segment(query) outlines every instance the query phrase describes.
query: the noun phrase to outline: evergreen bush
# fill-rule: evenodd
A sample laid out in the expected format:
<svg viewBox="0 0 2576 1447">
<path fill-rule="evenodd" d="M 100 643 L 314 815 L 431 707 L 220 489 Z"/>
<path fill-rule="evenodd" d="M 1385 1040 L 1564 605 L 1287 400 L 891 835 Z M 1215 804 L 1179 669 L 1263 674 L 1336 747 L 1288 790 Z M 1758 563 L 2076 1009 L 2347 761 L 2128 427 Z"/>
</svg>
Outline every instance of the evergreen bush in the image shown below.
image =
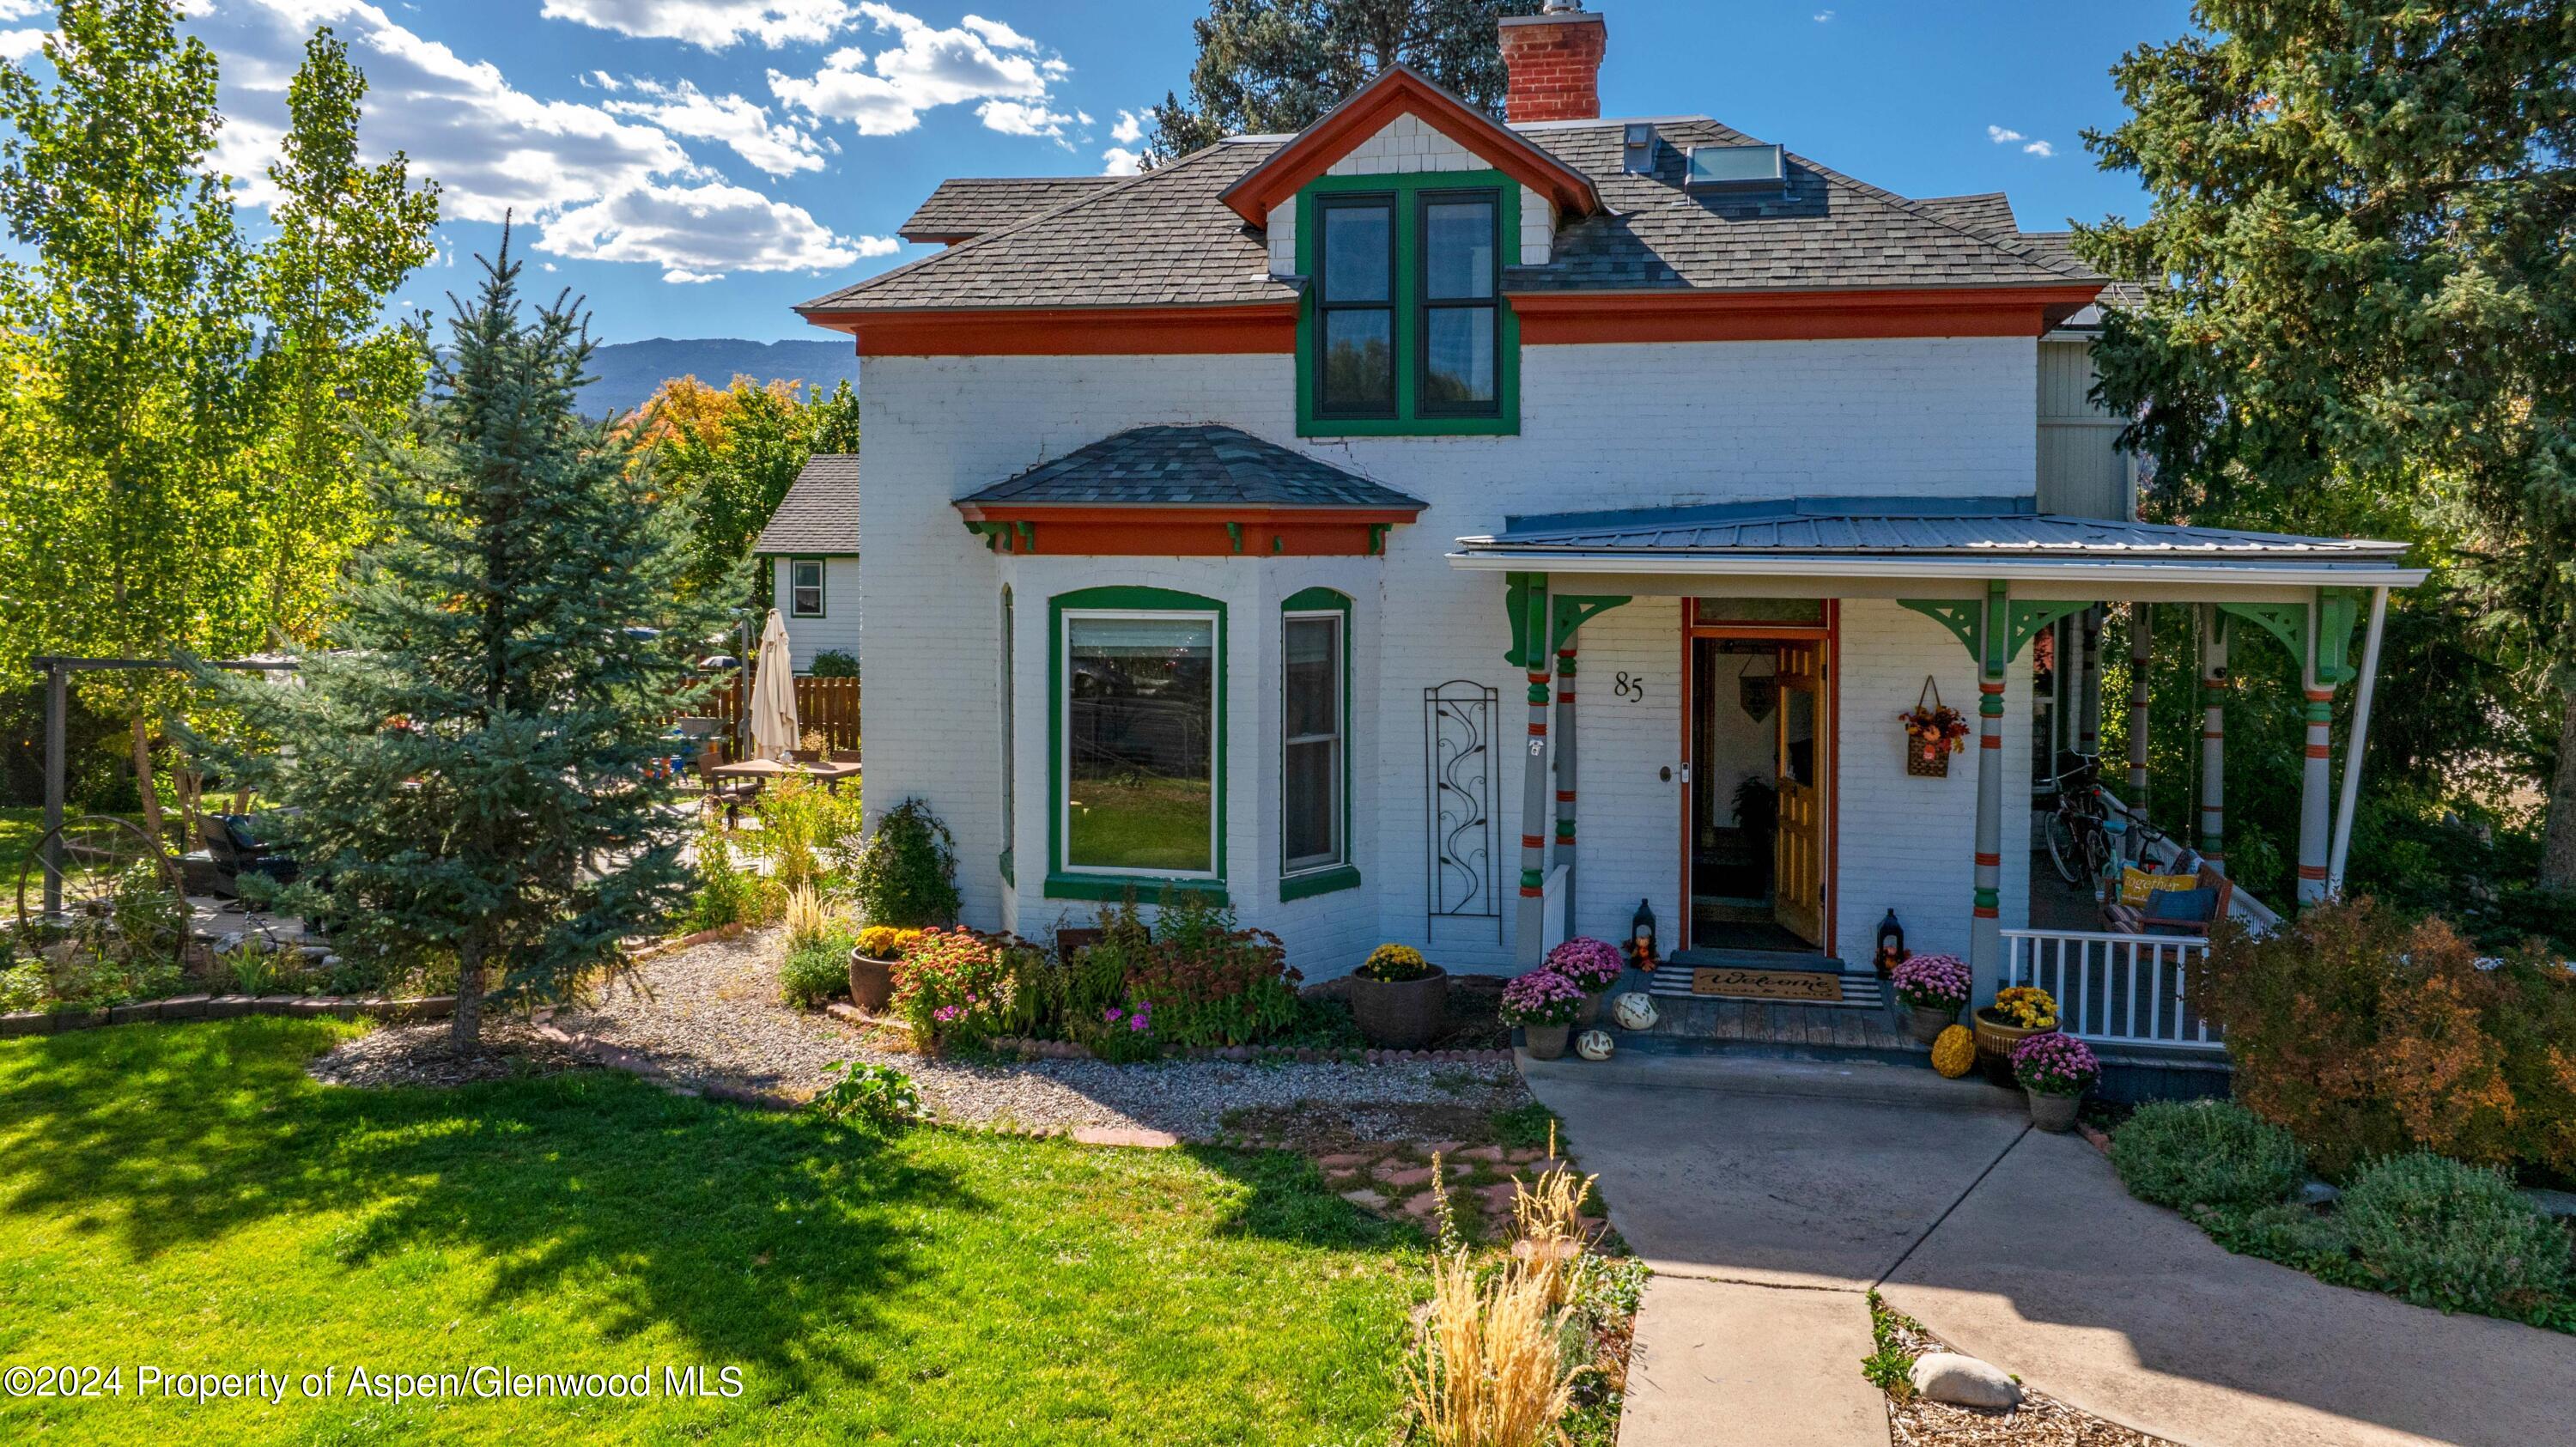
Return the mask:
<svg viewBox="0 0 2576 1447">
<path fill-rule="evenodd" d="M 876 833 L 851 861 L 851 888 L 858 906 L 869 924 L 926 927 L 954 923 L 959 908 L 953 836 L 923 800 L 907 799 L 881 819 Z"/>
<path fill-rule="evenodd" d="M 2382 1291 L 2419 1305 L 2527 1319 L 2564 1306 L 2576 1278 L 2568 1232 L 2519 1195 L 2502 1171 L 2468 1165 L 2425 1151 L 2378 1160 L 2361 1171 L 2340 1199 L 2338 1218 L 2357 1265 Z"/>
<path fill-rule="evenodd" d="M 2279 1203 L 2298 1190 L 2306 1178 L 2306 1155 L 2289 1132 L 2228 1101 L 2154 1102 L 2141 1107 L 2111 1135 L 2110 1159 L 2130 1192 L 2142 1200 L 2179 1209 L 2202 1207 L 2253 1209 Z"/>
</svg>

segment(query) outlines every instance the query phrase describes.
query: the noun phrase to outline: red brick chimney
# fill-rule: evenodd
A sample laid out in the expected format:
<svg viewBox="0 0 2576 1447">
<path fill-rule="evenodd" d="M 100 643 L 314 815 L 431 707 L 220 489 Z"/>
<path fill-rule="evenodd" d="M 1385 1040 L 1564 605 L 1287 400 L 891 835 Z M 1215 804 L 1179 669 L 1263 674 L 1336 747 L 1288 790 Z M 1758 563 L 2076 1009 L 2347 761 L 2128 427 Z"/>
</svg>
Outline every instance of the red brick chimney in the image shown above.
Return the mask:
<svg viewBox="0 0 2576 1447">
<path fill-rule="evenodd" d="M 1541 14 L 1503 17 L 1500 21 L 1500 49 L 1507 71 L 1506 120 L 1515 123 L 1599 118 L 1598 72 L 1606 47 L 1606 27 L 1600 14 L 1583 11 L 1578 0 L 1549 0 Z"/>
</svg>

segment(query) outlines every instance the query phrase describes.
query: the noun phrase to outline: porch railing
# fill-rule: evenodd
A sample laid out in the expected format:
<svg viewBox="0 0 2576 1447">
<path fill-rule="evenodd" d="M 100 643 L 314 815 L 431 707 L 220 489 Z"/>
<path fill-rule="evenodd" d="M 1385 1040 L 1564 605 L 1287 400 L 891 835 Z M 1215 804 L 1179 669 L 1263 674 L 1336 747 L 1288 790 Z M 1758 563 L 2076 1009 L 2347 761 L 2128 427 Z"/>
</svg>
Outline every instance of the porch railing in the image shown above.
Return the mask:
<svg viewBox="0 0 2576 1447">
<path fill-rule="evenodd" d="M 2005 977 L 2012 984 L 2038 985 L 2059 1002 L 2061 1029 L 2090 1042 L 2217 1051 L 2223 1049 L 2222 1037 L 2201 1012 L 2193 993 L 2196 973 L 2208 951 L 2205 940 L 2102 932 L 2009 929 L 2002 931 L 2007 951 Z"/>
</svg>

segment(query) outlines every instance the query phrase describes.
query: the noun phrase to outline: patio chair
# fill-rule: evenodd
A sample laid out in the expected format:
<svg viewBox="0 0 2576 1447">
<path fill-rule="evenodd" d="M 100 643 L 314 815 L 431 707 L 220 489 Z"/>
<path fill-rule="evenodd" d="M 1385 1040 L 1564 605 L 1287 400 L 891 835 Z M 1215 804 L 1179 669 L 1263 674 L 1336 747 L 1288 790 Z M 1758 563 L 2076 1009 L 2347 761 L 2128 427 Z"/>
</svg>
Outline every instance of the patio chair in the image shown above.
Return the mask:
<svg viewBox="0 0 2576 1447">
<path fill-rule="evenodd" d="M 2162 891 L 2149 895 L 2143 907 L 2110 902 L 2103 909 L 2105 928 L 2116 933 L 2207 939 L 2214 922 L 2227 916 L 2232 899 L 2233 882 L 2204 863 L 2198 869 L 2194 888 Z"/>
<path fill-rule="evenodd" d="M 704 808 L 711 810 L 721 805 L 725 812 L 727 827 L 737 827 L 739 822 L 739 806 L 760 794 L 759 780 L 728 778 L 714 774 L 712 770 L 724 762 L 718 749 L 710 745 L 700 752 L 695 761 L 695 768 L 705 792 Z"/>
<path fill-rule="evenodd" d="M 213 867 L 215 892 L 224 898 L 240 898 L 239 880 L 243 874 L 261 875 L 281 885 L 293 884 L 300 876 L 298 861 L 277 845 L 259 840 L 259 822 L 249 815 L 209 814 L 200 817 L 199 833 Z"/>
</svg>

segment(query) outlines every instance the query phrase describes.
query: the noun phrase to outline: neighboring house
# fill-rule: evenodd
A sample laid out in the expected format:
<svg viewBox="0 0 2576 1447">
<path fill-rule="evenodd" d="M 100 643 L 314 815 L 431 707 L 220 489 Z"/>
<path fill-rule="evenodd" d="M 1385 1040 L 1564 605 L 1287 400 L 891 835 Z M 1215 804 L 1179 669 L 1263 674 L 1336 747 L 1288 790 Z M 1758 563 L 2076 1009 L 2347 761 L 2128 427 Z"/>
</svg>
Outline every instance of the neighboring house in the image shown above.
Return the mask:
<svg viewBox="0 0 2576 1447">
<path fill-rule="evenodd" d="M 1381 939 L 1413 942 L 1453 969 L 1524 966 L 1568 932 L 1625 938 L 1642 900 L 1681 962 L 1862 972 L 1891 909 L 1915 948 L 1970 956 L 1990 994 L 2031 917 L 2029 781 L 2098 709 L 2098 674 L 2074 669 L 2102 605 L 2153 604 L 2161 621 L 2301 653 L 2317 700 L 2354 673 L 2347 646 L 2370 590 L 2419 582 L 2398 545 L 2137 524 L 2115 421 L 2085 403 L 2087 318 L 2105 286 L 2052 234 L 2020 233 L 2001 195 L 1911 201 L 1699 116 L 1598 118 L 1599 15 L 1559 11 L 1502 21 L 1511 123 L 1498 123 L 1400 66 L 1295 136 L 1238 136 L 1134 178 L 1066 184 L 950 181 L 907 229 L 955 244 L 799 309 L 856 339 L 868 450 L 869 808 L 924 798 L 955 831 L 967 920 L 1039 936 L 1102 900 L 1177 884 L 1221 892 L 1313 978 L 1347 972 Z M 1895 716 L 1936 692 L 1984 732 L 1943 778 L 1910 775 Z M 2322 725 L 2313 733 L 2302 857 L 2322 889 L 2328 838 Z M 2045 634 L 2064 708 L 2040 726 L 2032 643 Z M 1685 968 L 1658 976 L 1659 992 L 1703 985 Z"/>
<path fill-rule="evenodd" d="M 816 454 L 809 459 L 754 544 L 755 555 L 771 576 L 773 605 L 787 625 L 793 670 L 809 672 L 816 653 L 834 649 L 858 658 L 861 650 L 860 517 L 860 457 L 856 454 Z"/>
</svg>

